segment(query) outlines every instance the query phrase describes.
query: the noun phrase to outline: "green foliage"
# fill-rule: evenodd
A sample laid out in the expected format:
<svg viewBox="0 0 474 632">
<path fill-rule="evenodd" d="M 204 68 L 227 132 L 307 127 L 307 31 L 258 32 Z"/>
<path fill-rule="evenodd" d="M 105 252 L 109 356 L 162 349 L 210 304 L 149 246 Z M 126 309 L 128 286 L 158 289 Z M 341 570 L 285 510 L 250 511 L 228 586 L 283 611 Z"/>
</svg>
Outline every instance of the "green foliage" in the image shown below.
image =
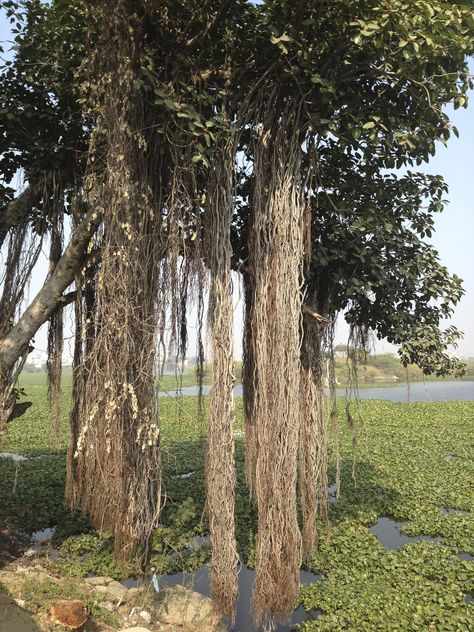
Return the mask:
<svg viewBox="0 0 474 632">
<path fill-rule="evenodd" d="M 380 338 L 401 346 L 400 356 L 404 364 L 417 364 L 427 374 L 463 373 L 463 366 L 447 352 L 462 335 L 455 327 L 442 329 L 441 321 L 450 317 L 463 294 L 461 279 L 440 264 L 438 252 L 423 239 L 432 235 L 434 216 L 443 206 L 446 186 L 441 178 L 407 171 L 404 176 L 384 173 L 376 158 L 361 168 L 358 153 L 352 149 L 340 150 L 335 141 L 330 140 L 319 149 L 321 183 L 338 182 L 328 193 L 317 198 L 313 214 L 313 232 L 316 236 L 312 262 L 308 272 L 308 286 L 316 285 L 316 300 L 333 314 L 344 311 L 346 321 L 353 325 L 368 326 Z"/>
<path fill-rule="evenodd" d="M 47 612 L 52 603 L 60 599 L 70 599 L 82 601 L 85 605 L 89 614 L 94 618 L 94 621 L 111 626 L 117 626 L 117 618 L 114 614 L 99 606 L 97 597 L 83 590 L 80 582 L 72 578 L 67 578 L 58 583 L 48 579 L 41 582 L 35 579 L 31 579 L 25 576 L 22 588 L 22 594 L 24 598 L 27 609 L 34 612 Z"/>
<path fill-rule="evenodd" d="M 324 580 L 301 589 L 301 600 L 308 611 L 318 608 L 323 611 L 319 620 L 304 626 L 303 630 L 340 630 L 350 625 L 353 630 L 393 629 L 403 631 L 424 629 L 469 630 L 474 608 L 465 601 L 465 594 L 471 589 L 474 578 L 474 562 L 460 559 L 459 552 L 473 553 L 474 534 L 472 484 L 474 454 L 468 437 L 472 426 L 472 402 L 452 402 L 444 404 L 390 404 L 386 402 L 364 402 L 361 411 L 365 419 L 364 430 L 358 442 L 356 485 L 350 482 L 351 462 L 344 463 L 342 500 L 331 507 L 331 531 L 322 530 L 317 550 L 309 565 L 311 569 L 323 574 Z M 366 528 L 381 516 L 390 516 L 405 523 L 402 531 L 408 535 L 426 534 L 441 537 L 439 542 L 412 542 L 398 551 L 386 550 Z M 441 507 L 466 510 L 467 513 L 441 513 Z M 350 452 L 350 437 L 344 436 L 343 454 Z"/>
<path fill-rule="evenodd" d="M 406 631 L 424 629 L 468 630 L 474 614 L 474 605 L 465 602 L 465 594 L 473 588 L 474 562 L 459 558 L 460 551 L 474 555 L 474 500 L 472 494 L 474 454 L 472 440 L 473 402 L 399 404 L 380 401 L 353 402 L 352 416 L 365 418 L 353 453 L 352 433 L 341 429 L 342 499 L 329 505 L 330 525 L 320 524 L 319 543 L 307 569 L 323 574 L 323 580 L 301 588 L 300 599 L 307 610 L 321 609 L 321 616 L 303 629 L 337 631 L 348 626 L 362 632 L 383 629 Z M 209 559 L 209 548 L 194 537 L 206 534 L 204 481 L 205 425 L 198 417 L 197 398 L 182 398 L 178 404 L 167 398 L 160 401 L 162 425 L 164 484 L 167 501 L 154 537 L 152 564 L 158 573 L 197 569 Z M 72 577 L 93 573 L 122 578 L 138 572 L 138 564 L 119 568 L 113 564 L 111 537 L 90 531 L 89 527 L 61 509 L 64 483 L 65 457 L 51 455 L 45 465 L 42 459 L 16 463 L 0 458 L 0 504 L 2 517 L 27 530 L 59 525 L 55 546 L 60 545 L 61 559 L 49 561 L 53 568 Z M 25 386 L 35 400 L 37 414 L 16 419 L 2 449 L 37 456 L 54 441 L 54 425 L 45 406 L 46 390 L 36 374 L 29 374 Z M 236 501 L 237 539 L 242 560 L 252 567 L 256 521 L 255 507 L 249 502 L 245 485 L 241 430 L 242 400 L 237 398 L 236 455 L 238 482 Z M 401 531 L 410 536 L 423 534 L 440 537 L 438 542 L 413 541 L 398 551 L 385 549 L 368 529 L 383 515 L 404 523 Z M 65 589 L 41 584 L 31 589 L 31 604 L 44 607 L 54 591 Z M 335 461 L 330 455 L 330 483 L 335 480 Z M 459 509 L 468 513 L 442 513 L 441 508 Z M 353 479 L 353 456 L 356 462 L 356 483 Z M 69 532 L 63 531 L 65 523 L 70 525 Z M 194 472 L 185 479 L 178 476 Z"/>
<path fill-rule="evenodd" d="M 27 180 L 34 180 L 51 170 L 64 168 L 67 164 L 70 171 L 87 148 L 87 127 L 78 101 L 79 89 L 76 74 L 88 46 L 87 36 L 92 30 L 92 14 L 84 9 L 83 3 L 78 0 L 68 1 L 56 0 L 50 5 L 37 0 L 22 2 L 1 2 L 11 23 L 14 37 L 14 61 L 6 61 L 0 73 L 0 111 L 1 115 L 0 132 L 0 172 L 6 183 L 10 183 L 19 169 L 23 169 Z M 13 196 L 13 190 L 8 187 L 0 191 L 0 203 L 5 203 Z"/>
<path fill-rule="evenodd" d="M 333 314 L 343 311 L 351 324 L 368 326 L 380 336 L 400 345 L 403 364 L 415 362 L 428 374 L 460 373 L 464 369 L 447 352 L 462 334 L 454 328 L 442 330 L 441 321 L 449 317 L 462 294 L 461 280 L 443 267 L 435 250 L 425 240 L 433 231 L 433 214 L 443 209 L 447 190 L 442 178 L 407 171 L 404 175 L 393 171 L 427 162 L 439 143 L 446 143 L 455 130 L 443 106 L 468 107 L 468 92 L 473 84 L 466 60 L 474 50 L 473 0 L 460 3 L 435 0 L 414 3 L 403 0 L 333 3 L 327 6 L 318 0 L 297 4 L 283 0 L 269 0 L 257 5 L 241 0 L 232 3 L 208 2 L 203 6 L 193 0 L 156 5 L 145 0 L 133 6 L 146 14 L 141 67 L 137 73 L 137 90 L 153 113 L 154 129 L 164 141 L 158 145 L 162 167 L 158 180 L 167 183 L 171 152 L 180 154 L 184 171 L 193 167 L 195 195 L 182 236 L 196 238 L 204 204 L 206 175 L 212 166 L 216 137 L 229 131 L 229 122 L 240 127 L 238 194 L 232 241 L 236 264 L 245 264 L 248 254 L 248 223 L 252 202 L 252 164 L 256 125 L 248 99 L 257 111 L 278 84 L 283 109 L 302 101 L 301 143 L 305 151 L 305 169 L 309 175 L 308 202 L 312 209 L 312 262 L 306 271 L 308 286 L 317 285 L 315 303 Z M 83 174 L 86 162 L 100 170 L 104 157 L 88 153 L 89 134 L 99 123 L 92 96 L 99 78 L 85 68 L 93 57 L 99 57 L 103 26 L 98 8 L 79 1 L 1 2 L 15 29 L 14 59 L 0 72 L 0 169 L 6 182 L 0 193 L 6 203 L 12 196 L 11 180 L 21 167 L 29 181 L 52 169 L 75 163 Z M 32 210 L 32 219 L 41 218 L 42 208 Z"/>
</svg>

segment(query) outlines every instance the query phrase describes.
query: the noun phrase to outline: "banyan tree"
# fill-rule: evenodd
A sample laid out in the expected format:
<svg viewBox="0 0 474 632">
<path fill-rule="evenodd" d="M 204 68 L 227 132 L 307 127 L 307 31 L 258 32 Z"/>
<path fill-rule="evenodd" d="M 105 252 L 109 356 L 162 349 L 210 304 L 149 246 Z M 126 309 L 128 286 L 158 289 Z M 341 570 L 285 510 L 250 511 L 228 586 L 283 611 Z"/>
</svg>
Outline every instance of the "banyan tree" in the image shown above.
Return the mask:
<svg viewBox="0 0 474 632">
<path fill-rule="evenodd" d="M 337 11 L 318 1 L 295 3 L 271 0 L 258 7 L 245 1 L 157 2 L 150 0 L 107 0 L 68 8 L 59 0 L 43 8 L 47 19 L 32 18 L 25 30 L 21 63 L 32 65 L 35 19 L 44 28 L 62 28 L 70 15 L 78 28 L 64 30 L 73 52 L 60 76 L 74 80 L 74 89 L 64 83 L 53 101 L 64 109 L 57 121 L 64 152 L 49 149 L 33 159 L 18 139 L 17 156 L 25 155 L 29 189 L 4 206 L 0 234 L 8 243 L 0 313 L 1 425 L 11 413 L 15 381 L 37 328 L 49 320 L 48 371 L 52 404 L 59 405 L 63 306 L 73 302 L 75 326 L 74 373 L 66 493 L 69 504 L 87 514 L 96 528 L 113 533 L 116 558 L 139 557 L 146 568 L 163 501 L 160 467 L 160 428 L 155 375 L 167 352 L 185 358 L 189 318 L 195 318 L 201 367 L 205 336 L 213 359 L 206 464 L 206 510 L 212 544 L 211 576 L 213 600 L 222 614 L 234 615 L 239 555 L 235 534 L 233 288 L 239 277 L 244 295 L 243 380 L 247 486 L 258 513 L 253 610 L 256 621 L 267 627 L 289 616 L 296 601 L 301 561 L 314 549 L 318 520 L 326 518 L 328 442 L 337 438 L 337 411 L 323 387 L 325 365 L 330 367 L 336 315 L 345 310 L 353 341 L 364 348 L 369 330 L 400 344 L 403 362 L 417 361 L 428 372 L 441 373 L 459 368 L 445 350 L 458 336 L 457 329 L 440 330 L 440 318 L 449 314 L 462 293 L 459 279 L 447 273 L 424 238 L 446 189 L 441 179 L 410 172 L 402 177 L 386 170 L 426 159 L 436 139 L 445 137 L 450 124 L 440 108 L 426 105 L 460 98 L 469 82 L 465 62 L 470 45 L 461 34 L 470 13 L 460 8 L 449 30 L 441 19 L 449 3 L 436 3 L 440 19 L 422 21 L 428 40 L 443 43 L 431 50 L 429 70 L 420 43 L 412 60 L 399 40 L 419 14 L 369 2 L 364 8 L 342 1 Z M 50 272 L 42 290 L 23 314 L 17 316 L 27 281 L 46 235 L 51 245 Z M 47 154 L 52 166 L 46 173 L 37 167 Z M 58 37 L 50 37 L 47 52 L 57 51 Z M 4 136 L 17 139 L 13 121 Z M 6 74 L 3 81 L 12 92 L 12 76 Z M 65 223 L 72 236 L 64 248 Z M 419 344 L 428 331 L 432 345 Z"/>
</svg>

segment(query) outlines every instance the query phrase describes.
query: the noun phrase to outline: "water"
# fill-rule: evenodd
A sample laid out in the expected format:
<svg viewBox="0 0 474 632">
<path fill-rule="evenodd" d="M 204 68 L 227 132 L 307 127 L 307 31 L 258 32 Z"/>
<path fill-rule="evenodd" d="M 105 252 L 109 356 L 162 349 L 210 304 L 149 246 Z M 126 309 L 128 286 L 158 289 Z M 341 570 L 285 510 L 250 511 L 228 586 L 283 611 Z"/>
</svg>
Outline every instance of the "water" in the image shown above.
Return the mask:
<svg viewBox="0 0 474 632">
<path fill-rule="evenodd" d="M 440 512 L 444 514 L 451 515 L 469 515 L 470 512 L 466 510 L 448 508 L 444 506 L 440 508 Z"/>
<path fill-rule="evenodd" d="M 359 399 L 381 399 L 396 402 L 437 402 L 455 400 L 474 400 L 474 381 L 441 381 L 437 382 L 415 382 L 409 385 L 386 386 L 365 388 L 359 389 L 358 393 Z M 160 397 L 174 396 L 178 394 L 182 396 L 198 396 L 199 390 L 197 386 L 184 387 L 181 391 L 172 390 L 159 392 Z M 242 384 L 234 386 L 234 396 L 242 396 Z M 340 388 L 336 390 L 336 395 L 342 397 L 346 396 L 346 389 Z M 209 395 L 211 386 L 203 386 L 203 394 Z"/>
<path fill-rule="evenodd" d="M 56 528 L 52 527 L 53 528 L 46 528 L 46 529 L 33 532 L 31 536 L 31 543 L 35 546 L 41 546 L 50 543 L 55 534 Z"/>
<path fill-rule="evenodd" d="M 364 388 L 359 389 L 358 396 L 361 399 L 381 399 L 396 402 L 438 402 L 456 400 L 474 400 L 474 381 L 435 381 L 433 382 L 415 382 L 408 385 L 401 385 L 384 387 Z M 346 390 L 342 388 L 335 391 L 338 396 L 345 396 Z"/>
<path fill-rule="evenodd" d="M 241 565 L 238 577 L 239 583 L 239 594 L 237 604 L 235 625 L 228 627 L 229 632 L 259 632 L 252 619 L 251 606 L 252 593 L 255 571 Z M 167 586 L 183 585 L 206 596 L 210 597 L 210 585 L 209 570 L 206 566 L 193 573 L 183 572 L 172 575 L 164 575 L 159 578 L 160 590 Z M 289 623 L 277 625 L 274 632 L 290 632 L 293 626 L 301 622 L 315 620 L 320 614 L 319 610 L 307 613 L 302 606 L 295 610 Z M 312 583 L 321 579 L 322 575 L 316 575 L 306 571 L 300 571 L 300 583 L 305 584 Z M 130 579 L 122 583 L 129 588 L 144 584 L 139 580 Z"/>
<path fill-rule="evenodd" d="M 0 458 L 8 458 L 16 462 L 26 461 L 30 459 L 22 455 L 10 453 L 8 452 L 0 452 Z"/>
<path fill-rule="evenodd" d="M 380 517 L 376 524 L 369 528 L 369 529 L 378 539 L 383 546 L 389 549 L 398 550 L 406 544 L 411 542 L 424 541 L 437 542 L 441 540 L 439 536 L 434 537 L 422 535 L 420 536 L 408 536 L 400 532 L 400 530 L 404 523 L 402 523 L 386 517 Z"/>
</svg>

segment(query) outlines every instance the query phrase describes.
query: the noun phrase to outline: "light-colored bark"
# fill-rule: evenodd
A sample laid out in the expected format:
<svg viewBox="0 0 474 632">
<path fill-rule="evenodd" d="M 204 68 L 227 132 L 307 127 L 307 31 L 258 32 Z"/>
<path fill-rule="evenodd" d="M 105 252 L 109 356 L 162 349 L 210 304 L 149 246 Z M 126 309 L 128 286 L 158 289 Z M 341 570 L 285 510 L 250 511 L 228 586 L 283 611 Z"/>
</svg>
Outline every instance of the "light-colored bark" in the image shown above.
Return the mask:
<svg viewBox="0 0 474 632">
<path fill-rule="evenodd" d="M 0 371 L 4 376 L 8 373 L 25 351 L 30 341 L 38 330 L 51 316 L 58 307 L 66 298 L 62 295 L 73 281 L 78 267 L 84 254 L 85 249 L 96 229 L 98 224 L 97 214 L 91 211 L 79 225 L 75 228 L 70 241 L 54 271 L 44 284 L 30 305 L 25 311 L 16 324 L 0 342 Z"/>
</svg>

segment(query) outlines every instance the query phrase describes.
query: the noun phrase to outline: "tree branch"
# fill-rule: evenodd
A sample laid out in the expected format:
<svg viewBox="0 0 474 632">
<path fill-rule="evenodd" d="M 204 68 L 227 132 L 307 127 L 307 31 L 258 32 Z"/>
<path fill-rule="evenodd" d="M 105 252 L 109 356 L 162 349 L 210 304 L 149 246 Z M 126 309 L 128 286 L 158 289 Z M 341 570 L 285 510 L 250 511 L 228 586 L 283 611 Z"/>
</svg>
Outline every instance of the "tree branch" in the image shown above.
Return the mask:
<svg viewBox="0 0 474 632">
<path fill-rule="evenodd" d="M 75 229 L 69 243 L 56 267 L 30 305 L 22 315 L 17 323 L 0 342 L 0 372 L 4 373 L 10 370 L 23 353 L 26 347 L 41 325 L 47 321 L 58 307 L 67 300 L 68 294 L 64 298 L 63 293 L 73 281 L 78 267 L 81 263 L 85 249 L 100 222 L 96 212 L 89 211 L 85 218 Z"/>
<path fill-rule="evenodd" d="M 58 171 L 57 170 L 46 173 L 43 178 L 29 185 L 18 197 L 14 199 L 7 205 L 0 209 L 0 248 L 9 230 L 15 226 L 23 223 L 27 220 L 29 212 L 40 202 L 44 195 L 45 191 L 49 191 L 54 184 L 59 180 L 63 182 L 69 180 L 72 174 L 72 170 L 68 167 Z"/>
<path fill-rule="evenodd" d="M 308 307 L 303 305 L 302 310 L 303 314 L 310 317 L 314 319 L 319 323 L 325 324 L 329 324 L 331 322 L 330 319 L 312 310 Z"/>
<path fill-rule="evenodd" d="M 198 41 L 213 33 L 212 32 L 216 29 L 230 4 L 232 0 L 222 0 L 221 4 L 213 19 L 209 21 L 204 30 L 200 32 L 185 42 L 185 47 L 191 47 Z"/>
</svg>

